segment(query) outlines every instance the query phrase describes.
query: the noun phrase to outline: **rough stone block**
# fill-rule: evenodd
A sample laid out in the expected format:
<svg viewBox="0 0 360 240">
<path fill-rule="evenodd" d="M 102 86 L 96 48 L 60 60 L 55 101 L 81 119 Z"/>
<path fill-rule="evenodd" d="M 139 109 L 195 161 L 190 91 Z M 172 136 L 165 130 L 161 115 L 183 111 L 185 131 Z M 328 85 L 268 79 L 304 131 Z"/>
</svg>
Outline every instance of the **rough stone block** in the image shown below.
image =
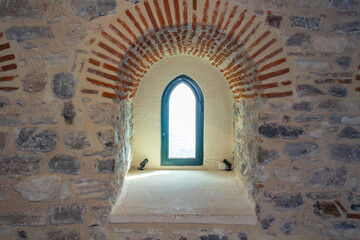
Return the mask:
<svg viewBox="0 0 360 240">
<path fill-rule="evenodd" d="M 356 1 L 352 0 L 335 0 L 331 2 L 333 3 L 332 4 L 334 8 L 343 9 L 353 9 L 355 8 L 357 4 L 356 5 Z"/>
<path fill-rule="evenodd" d="M 353 59 L 349 56 L 341 56 L 343 57 L 339 57 L 335 59 L 335 61 L 338 65 L 342 67 L 343 70 L 345 70 L 350 67 L 352 60 Z"/>
<path fill-rule="evenodd" d="M 48 165 L 48 167 L 49 171 L 75 175 L 80 173 L 81 169 L 81 167 L 77 157 L 68 155 L 58 154 L 51 158 Z"/>
<path fill-rule="evenodd" d="M 274 150 L 267 150 L 260 148 L 259 149 L 258 158 L 258 162 L 261 164 L 266 164 L 279 158 L 280 156 L 278 152 Z"/>
<path fill-rule="evenodd" d="M 248 240 L 249 238 L 248 239 L 248 234 L 245 232 L 240 232 L 238 235 L 238 239 L 241 240 Z"/>
<path fill-rule="evenodd" d="M 103 173 L 114 173 L 115 169 L 115 159 L 107 159 L 103 160 L 97 159 L 98 172 Z"/>
<path fill-rule="evenodd" d="M 312 102 L 301 102 L 297 103 L 294 103 L 292 107 L 293 110 L 298 111 L 304 111 L 311 112 L 313 110 L 313 106 Z"/>
<path fill-rule="evenodd" d="M 308 159 L 314 155 L 319 152 L 319 146 L 314 142 L 299 142 L 293 143 L 287 142 L 284 149 L 284 153 L 288 155 L 290 159 L 294 159 L 296 160 L 303 159 Z"/>
<path fill-rule="evenodd" d="M 0 212 L 0 224 L 4 225 L 21 226 L 45 226 L 46 224 L 46 214 L 42 211 L 41 207 L 36 209 L 30 210 L 31 211 L 26 210 L 8 211 Z"/>
<path fill-rule="evenodd" d="M 106 130 L 101 130 L 97 132 L 97 136 L 100 141 L 105 148 L 111 148 L 115 147 L 116 143 L 115 142 L 115 134 L 114 129 L 104 129 Z"/>
<path fill-rule="evenodd" d="M 352 48 L 350 49 L 357 47 L 352 42 L 351 40 L 344 37 L 336 36 L 329 36 L 319 35 L 317 36 L 313 36 L 312 39 L 313 45 L 315 50 L 316 50 L 329 53 L 343 53 L 346 47 L 347 48 Z"/>
<path fill-rule="evenodd" d="M 41 92 L 46 86 L 48 81 L 47 80 L 47 73 L 35 71 L 25 75 L 24 79 L 22 81 L 24 91 L 30 93 L 34 93 Z"/>
<path fill-rule="evenodd" d="M 259 182 L 265 182 L 268 177 L 269 177 L 269 173 L 266 170 L 264 166 L 258 166 L 256 169 L 256 180 Z"/>
<path fill-rule="evenodd" d="M 1 109 L 7 106 L 10 106 L 11 104 L 9 100 L 9 98 L 5 97 L 0 97 L 0 109 Z"/>
<path fill-rule="evenodd" d="M 298 27 L 305 28 L 311 31 L 320 31 L 320 18 L 310 17 L 294 16 L 290 16 L 291 27 Z"/>
<path fill-rule="evenodd" d="M 360 132 L 355 129 L 356 128 L 350 127 L 347 127 L 343 128 L 339 134 L 337 134 L 336 138 L 339 139 L 359 139 L 360 137 Z"/>
<path fill-rule="evenodd" d="M 109 206 L 95 206 L 91 208 L 94 210 L 95 214 L 96 222 L 101 225 L 105 225 L 108 221 L 109 216 L 111 211 L 111 207 Z"/>
<path fill-rule="evenodd" d="M 20 131 L 18 138 L 16 140 L 18 150 L 19 149 L 25 151 L 33 151 L 50 152 L 56 149 L 57 144 L 58 140 L 58 134 L 54 131 L 50 130 L 46 130 L 39 132 L 38 133 L 38 128 L 22 128 Z"/>
<path fill-rule="evenodd" d="M 329 94 L 336 97 L 346 97 L 348 95 L 348 91 L 347 88 L 340 86 L 331 86 L 328 91 Z"/>
<path fill-rule="evenodd" d="M 72 8 L 76 15 L 85 19 L 87 19 L 91 20 L 101 16 L 105 16 L 109 14 L 114 13 L 117 6 L 117 4 L 115 0 L 105 0 L 101 1 L 93 0 L 72 0 L 71 3 Z"/>
<path fill-rule="evenodd" d="M 298 70 L 303 71 L 325 71 L 330 69 L 330 68 L 329 64 L 325 61 L 314 59 L 310 59 L 302 58 L 300 59 L 296 59 L 295 62 L 295 66 Z"/>
<path fill-rule="evenodd" d="M 355 21 L 353 22 L 347 22 L 338 24 L 334 24 L 332 27 L 332 32 L 333 32 L 344 35 L 359 35 L 360 33 L 360 21 Z"/>
<path fill-rule="evenodd" d="M 6 38 L 10 40 L 14 40 L 18 42 L 20 42 L 28 40 L 33 40 L 41 38 L 53 38 L 55 37 L 53 33 L 52 32 L 50 27 L 34 26 L 21 26 L 23 27 L 17 26 L 15 26 L 10 28 L 5 31 Z"/>
<path fill-rule="evenodd" d="M 259 221 L 261 225 L 262 229 L 265 229 L 266 230 L 270 228 L 275 220 L 276 219 L 272 216 L 267 216 L 267 217 L 259 219 Z"/>
<path fill-rule="evenodd" d="M 354 211 L 359 211 L 360 209 L 360 204 L 356 204 L 352 203 L 350 206 L 350 209 Z"/>
<path fill-rule="evenodd" d="M 346 179 L 347 171 L 345 167 L 340 167 L 338 168 L 318 168 L 314 170 L 312 174 L 308 179 L 306 182 L 305 186 L 312 188 L 341 188 L 345 185 Z"/>
<path fill-rule="evenodd" d="M 7 18 L 5 19 L 12 18 L 18 18 L 22 17 L 29 18 L 41 18 L 43 15 L 43 10 L 40 8 L 33 8 L 29 3 L 27 0 L 5 0 L 0 2 L 0 18 Z"/>
<path fill-rule="evenodd" d="M 293 227 L 292 227 L 294 223 L 290 222 L 285 222 L 283 223 L 282 223 L 280 227 L 280 231 L 287 235 L 291 234 L 292 230 Z"/>
<path fill-rule="evenodd" d="M 79 81 L 73 74 L 69 73 L 60 73 L 53 76 L 52 87 L 55 96 L 61 99 L 68 99 L 73 97 L 75 93 L 76 88 L 79 83 Z"/>
<path fill-rule="evenodd" d="M 23 115 L 20 113 L 7 113 L 5 114 L 0 114 L 0 125 L 8 126 L 13 127 L 11 126 L 16 126 L 23 125 L 25 122 Z"/>
<path fill-rule="evenodd" d="M 56 196 L 60 189 L 61 183 L 61 178 L 57 176 L 43 176 L 39 177 L 31 177 L 24 180 L 15 185 L 14 189 L 22 195 L 22 197 L 32 202 L 35 201 L 47 201 L 51 200 Z"/>
<path fill-rule="evenodd" d="M 90 143 L 91 142 L 87 141 L 87 136 L 85 131 L 73 131 L 71 132 L 65 132 L 64 137 L 64 143 L 67 148 L 74 149 L 84 149 L 90 147 Z"/>
<path fill-rule="evenodd" d="M 342 192 L 325 192 L 321 193 L 315 192 L 310 192 L 305 194 L 306 197 L 311 199 L 314 200 L 329 200 L 336 199 L 340 198 L 343 194 Z"/>
<path fill-rule="evenodd" d="M 41 164 L 43 163 L 43 160 L 41 156 L 42 155 L 31 153 L 27 154 L 14 154 L 10 156 L 0 156 L 0 175 L 28 175 L 39 172 Z"/>
<path fill-rule="evenodd" d="M 336 230 L 338 230 L 343 237 L 344 233 L 344 232 L 348 231 L 355 230 L 359 227 L 358 226 L 356 222 L 348 222 L 342 221 L 340 222 L 334 222 L 332 223 L 332 227 Z"/>
<path fill-rule="evenodd" d="M 62 111 L 62 115 L 66 124 L 71 125 L 73 124 L 73 121 L 76 116 L 76 112 L 73 104 L 71 100 L 64 102 L 63 110 Z"/>
<path fill-rule="evenodd" d="M 268 15 L 266 19 L 266 23 L 267 25 L 272 27 L 279 28 L 280 25 L 283 18 L 282 16 L 272 15 Z"/>
<path fill-rule="evenodd" d="M 311 37 L 309 34 L 298 32 L 300 33 L 296 33 L 288 38 L 286 41 L 286 45 L 295 47 L 297 46 L 301 47 L 306 48 L 311 44 Z"/>
<path fill-rule="evenodd" d="M 315 129 L 311 131 L 309 131 L 309 137 L 314 139 L 318 139 L 322 138 L 324 134 L 324 130 L 322 128 L 318 128 L 316 129 Z"/>
<path fill-rule="evenodd" d="M 50 53 L 36 55 L 33 57 L 34 63 L 35 61 L 38 65 L 45 66 L 53 66 L 66 65 L 68 61 L 68 59 L 67 55 L 61 52 L 48 52 Z"/>
<path fill-rule="evenodd" d="M 297 194 L 293 195 L 288 193 L 283 193 L 273 196 L 272 200 L 273 204 L 277 209 L 282 210 L 295 210 L 300 206 L 304 204 L 304 202 L 301 196 L 301 194 Z"/>
<path fill-rule="evenodd" d="M 88 113 L 92 121 L 95 123 L 103 125 L 112 125 L 114 121 L 115 107 L 113 104 L 109 103 L 101 102 L 97 102 L 99 103 L 95 103 L 88 106 Z"/>
<path fill-rule="evenodd" d="M 30 104 L 27 112 L 29 120 L 31 124 L 55 124 L 58 122 L 59 112 L 59 103 L 54 101 L 52 102 L 47 102 L 37 101 Z"/>
<path fill-rule="evenodd" d="M 105 200 L 109 198 L 111 194 L 112 190 L 110 184 L 104 180 L 99 179 L 95 179 L 81 178 L 83 179 L 79 179 L 75 180 L 73 187 L 75 193 L 78 194 L 79 198 L 84 199 L 100 199 Z"/>
<path fill-rule="evenodd" d="M 64 200 L 68 199 L 71 195 L 71 187 L 69 183 L 64 181 L 61 187 L 59 197 L 60 200 Z"/>
<path fill-rule="evenodd" d="M 105 234 L 100 231 L 93 231 L 90 233 L 91 239 L 92 240 L 107 240 L 107 238 Z"/>
<path fill-rule="evenodd" d="M 342 111 L 347 111 L 347 109 L 344 104 L 340 99 L 322 99 L 324 100 L 320 100 L 318 104 L 318 108 L 323 109 L 329 111 L 339 111 L 344 112 Z"/>
<path fill-rule="evenodd" d="M 59 229 L 61 230 L 53 230 L 45 234 L 44 239 L 49 240 L 79 240 L 81 239 L 79 234 L 77 231 L 64 229 Z"/>
<path fill-rule="evenodd" d="M 228 240 L 228 237 L 225 235 L 224 235 L 220 238 L 221 235 L 215 234 L 210 234 L 208 235 L 200 236 L 200 238 L 198 239 L 203 240 Z M 147 240 L 156 240 L 153 238 L 146 238 L 148 239 L 144 239 Z"/>
<path fill-rule="evenodd" d="M 71 224 L 80 223 L 84 221 L 86 216 L 86 208 L 84 203 L 72 203 L 74 204 L 58 205 L 51 205 L 49 208 L 50 222 L 52 225 L 65 224 Z"/>
<path fill-rule="evenodd" d="M 4 150 L 7 144 L 7 134 L 4 132 L 0 132 L 0 150 Z"/>
<path fill-rule="evenodd" d="M 301 182 L 301 172 L 299 169 L 293 168 L 277 168 L 275 171 L 275 176 L 278 181 L 283 182 L 290 182 L 297 183 Z"/>
<path fill-rule="evenodd" d="M 305 132 L 302 128 L 286 126 L 282 126 L 275 124 L 265 124 L 261 126 L 260 126 L 258 130 L 260 134 L 266 137 L 271 138 L 280 138 L 278 137 L 285 139 L 298 139 L 300 135 L 301 135 Z"/>
<path fill-rule="evenodd" d="M 95 156 L 99 156 L 105 158 L 115 155 L 114 154 L 112 151 L 96 151 L 88 149 L 83 152 L 83 156 L 88 157 Z"/>
<path fill-rule="evenodd" d="M 360 162 L 360 147 L 359 145 L 351 146 L 353 145 L 339 144 L 332 144 L 328 146 L 329 152 L 329 159 L 338 161 L 346 163 L 356 163 Z"/>
<path fill-rule="evenodd" d="M 4 182 L 0 182 L 0 202 L 5 202 L 10 200 L 10 185 L 8 183 Z"/>
<path fill-rule="evenodd" d="M 311 85 L 307 84 L 299 84 L 296 89 L 299 97 L 310 96 L 317 96 L 325 94 L 322 91 L 315 87 Z"/>
<path fill-rule="evenodd" d="M 322 201 L 324 202 L 317 202 L 314 206 L 313 204 L 313 208 L 315 215 L 323 217 L 337 217 L 335 218 L 341 217 L 341 215 L 336 206 L 333 202 L 328 202 Z"/>
</svg>

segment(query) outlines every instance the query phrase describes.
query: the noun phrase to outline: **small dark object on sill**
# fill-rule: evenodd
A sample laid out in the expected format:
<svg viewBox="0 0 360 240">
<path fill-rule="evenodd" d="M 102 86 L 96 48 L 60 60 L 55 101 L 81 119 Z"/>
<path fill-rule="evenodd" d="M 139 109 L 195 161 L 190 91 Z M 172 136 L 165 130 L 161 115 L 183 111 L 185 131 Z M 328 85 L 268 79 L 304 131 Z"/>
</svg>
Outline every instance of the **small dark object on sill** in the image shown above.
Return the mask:
<svg viewBox="0 0 360 240">
<path fill-rule="evenodd" d="M 232 165 L 228 160 L 224 159 L 223 162 L 226 166 L 227 168 L 226 167 L 225 171 L 231 171 L 232 169 L 231 170 Z"/>
<path fill-rule="evenodd" d="M 140 164 L 140 167 L 138 167 L 138 170 L 142 170 L 140 171 L 144 170 L 145 165 L 146 165 L 149 160 L 145 158 Z"/>
</svg>

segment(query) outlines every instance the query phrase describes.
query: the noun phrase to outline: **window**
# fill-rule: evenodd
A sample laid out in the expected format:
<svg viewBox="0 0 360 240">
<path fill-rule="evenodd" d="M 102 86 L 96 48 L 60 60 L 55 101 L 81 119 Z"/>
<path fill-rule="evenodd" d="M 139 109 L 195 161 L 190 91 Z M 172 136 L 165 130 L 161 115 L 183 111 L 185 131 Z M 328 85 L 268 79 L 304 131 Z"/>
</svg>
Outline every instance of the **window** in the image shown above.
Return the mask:
<svg viewBox="0 0 360 240">
<path fill-rule="evenodd" d="M 178 166 L 203 165 L 203 117 L 204 113 L 203 108 L 203 96 L 198 84 L 186 75 L 180 75 L 168 84 L 164 91 L 162 96 L 161 115 L 161 165 L 166 166 Z"/>
</svg>

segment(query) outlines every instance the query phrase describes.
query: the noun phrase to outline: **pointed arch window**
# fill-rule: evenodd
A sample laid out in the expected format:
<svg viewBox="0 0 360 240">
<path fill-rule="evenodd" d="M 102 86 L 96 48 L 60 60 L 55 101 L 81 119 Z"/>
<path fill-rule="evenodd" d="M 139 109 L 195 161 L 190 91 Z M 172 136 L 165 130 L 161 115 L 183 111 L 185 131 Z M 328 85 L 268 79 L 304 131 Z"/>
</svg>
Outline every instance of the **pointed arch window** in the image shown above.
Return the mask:
<svg viewBox="0 0 360 240">
<path fill-rule="evenodd" d="M 203 95 L 199 87 L 194 80 L 185 75 L 180 75 L 169 83 L 165 89 L 162 96 L 161 115 L 161 137 L 162 141 L 161 148 L 161 165 L 166 166 L 180 166 L 203 165 L 203 138 L 204 104 Z"/>
</svg>

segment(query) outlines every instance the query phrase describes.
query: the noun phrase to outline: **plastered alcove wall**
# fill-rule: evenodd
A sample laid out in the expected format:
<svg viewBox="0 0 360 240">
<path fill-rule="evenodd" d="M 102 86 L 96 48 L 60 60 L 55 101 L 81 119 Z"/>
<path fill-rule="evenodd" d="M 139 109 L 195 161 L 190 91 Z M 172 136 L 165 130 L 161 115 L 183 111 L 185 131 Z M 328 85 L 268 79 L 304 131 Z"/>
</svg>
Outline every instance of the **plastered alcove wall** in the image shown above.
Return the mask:
<svg viewBox="0 0 360 240">
<path fill-rule="evenodd" d="M 168 83 L 178 76 L 184 74 L 190 77 L 197 82 L 203 93 L 204 97 L 204 162 L 203 166 L 192 168 L 218 169 L 218 163 L 224 159 L 232 161 L 233 140 L 232 125 L 232 109 L 233 99 L 231 95 L 227 84 L 225 80 L 218 70 L 201 59 L 191 56 L 180 56 L 168 57 L 152 66 L 143 79 L 134 98 L 134 118 L 133 123 L 134 129 L 133 152 L 134 152 L 132 165 L 136 166 L 147 157 L 150 161 L 146 167 L 153 168 L 160 168 L 161 130 L 161 98 L 164 90 Z"/>
</svg>

